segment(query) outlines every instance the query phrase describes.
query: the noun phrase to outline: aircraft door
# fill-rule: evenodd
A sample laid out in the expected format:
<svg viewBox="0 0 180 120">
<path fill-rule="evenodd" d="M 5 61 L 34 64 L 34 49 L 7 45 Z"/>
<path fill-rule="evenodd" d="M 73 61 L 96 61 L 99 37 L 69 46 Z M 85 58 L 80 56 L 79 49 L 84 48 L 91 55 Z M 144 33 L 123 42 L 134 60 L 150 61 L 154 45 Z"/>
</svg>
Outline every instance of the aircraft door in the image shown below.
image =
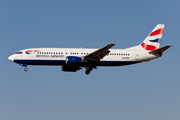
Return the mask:
<svg viewBox="0 0 180 120">
<path fill-rule="evenodd" d="M 22 55 L 21 53 L 21 57 L 20 55 L 21 59 L 25 59 L 27 54 L 23 53 Z"/>
<path fill-rule="evenodd" d="M 35 54 L 35 53 L 36 52 L 32 51 L 28 53 L 28 57 L 30 58 L 34 58 Z"/>
<path fill-rule="evenodd" d="M 23 59 L 23 54 L 22 55 L 21 53 L 20 58 Z"/>
<path fill-rule="evenodd" d="M 137 50 L 135 53 L 135 60 L 139 60 L 139 52 Z"/>
<path fill-rule="evenodd" d="M 33 58 L 35 53 L 36 52 L 31 52 L 33 53 L 29 54 L 29 58 Z"/>
</svg>

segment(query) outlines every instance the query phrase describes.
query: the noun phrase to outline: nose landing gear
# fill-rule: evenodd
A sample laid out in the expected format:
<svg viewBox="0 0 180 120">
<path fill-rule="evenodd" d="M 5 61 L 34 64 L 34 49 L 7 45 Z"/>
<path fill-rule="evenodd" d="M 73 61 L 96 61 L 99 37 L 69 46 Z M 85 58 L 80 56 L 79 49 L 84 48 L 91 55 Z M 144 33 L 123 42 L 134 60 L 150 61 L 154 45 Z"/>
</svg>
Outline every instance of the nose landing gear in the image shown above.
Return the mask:
<svg viewBox="0 0 180 120">
<path fill-rule="evenodd" d="M 28 69 L 26 64 L 21 64 L 21 63 L 18 65 L 25 67 L 24 70 L 25 71 L 29 70 Z"/>
<path fill-rule="evenodd" d="M 26 67 L 25 66 L 24 71 L 27 71 L 29 69 Z"/>
</svg>

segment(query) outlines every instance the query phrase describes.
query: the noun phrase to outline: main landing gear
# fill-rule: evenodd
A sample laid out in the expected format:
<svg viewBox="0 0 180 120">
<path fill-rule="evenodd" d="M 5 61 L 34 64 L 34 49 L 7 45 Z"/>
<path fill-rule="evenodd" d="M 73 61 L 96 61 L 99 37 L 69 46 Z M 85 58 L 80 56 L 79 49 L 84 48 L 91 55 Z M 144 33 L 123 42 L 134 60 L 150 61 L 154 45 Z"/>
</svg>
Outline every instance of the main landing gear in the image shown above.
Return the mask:
<svg viewBox="0 0 180 120">
<path fill-rule="evenodd" d="M 93 68 L 91 67 L 86 67 L 86 72 L 85 70 L 86 75 L 89 75 L 90 73 L 91 70 L 92 72 Z"/>
</svg>

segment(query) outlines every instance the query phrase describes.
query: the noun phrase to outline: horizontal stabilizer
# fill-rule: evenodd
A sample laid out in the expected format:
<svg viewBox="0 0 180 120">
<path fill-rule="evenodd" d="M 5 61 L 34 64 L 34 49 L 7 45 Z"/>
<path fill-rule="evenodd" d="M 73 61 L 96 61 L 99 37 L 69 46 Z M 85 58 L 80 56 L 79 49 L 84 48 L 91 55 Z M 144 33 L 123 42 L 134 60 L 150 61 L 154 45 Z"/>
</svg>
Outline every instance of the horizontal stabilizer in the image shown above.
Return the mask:
<svg viewBox="0 0 180 120">
<path fill-rule="evenodd" d="M 159 54 L 160 52 L 160 54 L 164 52 L 166 50 L 172 46 L 173 45 L 168 45 L 163 47 L 150 52 L 148 53 L 153 54 Z"/>
</svg>

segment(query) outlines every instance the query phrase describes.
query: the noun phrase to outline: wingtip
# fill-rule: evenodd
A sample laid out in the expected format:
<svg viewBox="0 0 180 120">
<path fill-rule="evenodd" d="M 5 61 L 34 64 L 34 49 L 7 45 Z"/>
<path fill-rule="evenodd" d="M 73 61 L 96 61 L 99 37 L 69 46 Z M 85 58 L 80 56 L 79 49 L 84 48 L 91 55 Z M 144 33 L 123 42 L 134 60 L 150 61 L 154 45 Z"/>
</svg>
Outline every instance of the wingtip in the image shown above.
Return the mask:
<svg viewBox="0 0 180 120">
<path fill-rule="evenodd" d="M 172 47 L 174 45 L 167 45 L 168 48 Z"/>
<path fill-rule="evenodd" d="M 108 45 L 116 45 L 116 43 L 111 43 Z"/>
</svg>

